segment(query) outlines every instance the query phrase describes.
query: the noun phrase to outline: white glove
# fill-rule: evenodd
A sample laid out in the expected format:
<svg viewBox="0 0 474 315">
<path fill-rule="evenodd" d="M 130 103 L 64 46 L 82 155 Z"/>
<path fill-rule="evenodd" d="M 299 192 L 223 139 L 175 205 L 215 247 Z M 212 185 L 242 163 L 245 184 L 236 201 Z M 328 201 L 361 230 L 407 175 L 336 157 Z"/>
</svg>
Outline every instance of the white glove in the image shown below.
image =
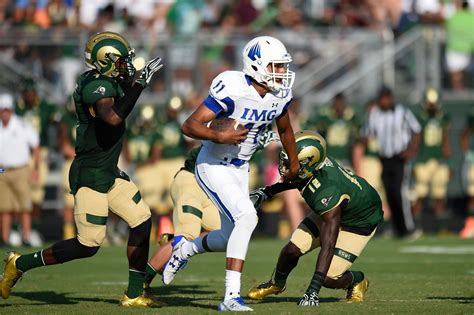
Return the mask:
<svg viewBox="0 0 474 315">
<path fill-rule="evenodd" d="M 318 307 L 319 305 L 319 297 L 317 293 L 315 292 L 306 292 L 303 297 L 298 304 L 298 305 L 303 306 L 307 306 Z"/>
<path fill-rule="evenodd" d="M 250 192 L 250 198 L 255 208 L 258 209 L 264 201 L 265 201 L 270 197 L 264 192 L 264 188 L 260 188 Z"/>
<path fill-rule="evenodd" d="M 156 72 L 163 67 L 163 64 L 161 64 L 162 59 L 159 57 L 155 57 L 157 58 L 152 59 L 146 63 L 139 78 L 135 81 L 144 87 L 145 88 L 149 83 Z"/>
<path fill-rule="evenodd" d="M 278 141 L 280 141 L 279 137 L 277 133 L 271 130 L 267 130 L 261 135 L 259 139 L 258 144 L 257 150 L 260 150 L 265 148 L 270 144 L 273 142 Z"/>
</svg>

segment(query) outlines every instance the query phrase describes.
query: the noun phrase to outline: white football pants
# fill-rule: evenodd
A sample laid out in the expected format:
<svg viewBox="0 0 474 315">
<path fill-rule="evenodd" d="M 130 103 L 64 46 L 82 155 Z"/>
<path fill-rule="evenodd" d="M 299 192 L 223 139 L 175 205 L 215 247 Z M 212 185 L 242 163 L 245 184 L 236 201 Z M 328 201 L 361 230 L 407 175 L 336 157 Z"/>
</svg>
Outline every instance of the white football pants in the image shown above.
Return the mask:
<svg viewBox="0 0 474 315">
<path fill-rule="evenodd" d="M 221 221 L 221 229 L 210 232 L 207 237 L 207 245 L 213 251 L 226 251 L 226 257 L 245 260 L 249 242 L 252 234 L 258 222 L 256 211 L 249 197 L 248 179 L 249 169 L 248 163 L 238 167 L 229 164 L 220 159 L 215 158 L 204 149 L 202 149 L 198 157 L 196 167 L 196 179 L 199 184 L 220 211 Z"/>
</svg>

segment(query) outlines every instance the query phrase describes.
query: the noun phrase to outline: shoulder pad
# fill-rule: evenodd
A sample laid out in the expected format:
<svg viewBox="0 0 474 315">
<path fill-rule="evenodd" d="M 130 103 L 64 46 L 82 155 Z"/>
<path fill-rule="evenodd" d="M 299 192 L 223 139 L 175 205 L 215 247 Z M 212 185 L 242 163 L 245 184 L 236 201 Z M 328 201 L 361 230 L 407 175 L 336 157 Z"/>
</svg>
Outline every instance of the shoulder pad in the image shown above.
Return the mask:
<svg viewBox="0 0 474 315">
<path fill-rule="evenodd" d="M 92 105 L 100 99 L 110 97 L 115 97 L 120 96 L 120 88 L 117 82 L 114 81 L 103 76 L 100 76 L 86 83 L 82 91 L 82 96 L 84 104 Z"/>
<path fill-rule="evenodd" d="M 229 96 L 234 101 L 239 98 L 248 93 L 249 85 L 247 81 L 243 72 L 237 71 L 225 71 L 216 76 L 212 82 L 209 93 L 214 99 L 221 100 Z"/>
</svg>

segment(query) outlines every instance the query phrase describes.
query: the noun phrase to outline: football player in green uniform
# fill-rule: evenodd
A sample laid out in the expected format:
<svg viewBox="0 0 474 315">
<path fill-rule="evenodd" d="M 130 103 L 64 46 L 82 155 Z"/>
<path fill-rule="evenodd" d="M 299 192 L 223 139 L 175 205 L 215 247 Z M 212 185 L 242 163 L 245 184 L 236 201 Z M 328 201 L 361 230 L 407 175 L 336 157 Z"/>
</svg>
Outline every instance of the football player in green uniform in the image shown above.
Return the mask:
<svg viewBox="0 0 474 315">
<path fill-rule="evenodd" d="M 433 88 L 426 89 L 424 100 L 423 109 L 417 114 L 417 118 L 422 127 L 422 139 L 418 155 L 414 163 L 415 189 L 417 200 L 414 209 L 414 214 L 420 216 L 423 210 L 423 201 L 430 195 L 434 202 L 434 210 L 438 223 L 438 229 L 446 225 L 442 221 L 445 214 L 445 201 L 450 175 L 450 165 L 451 147 L 449 141 L 450 116 L 444 112 L 439 101 L 439 94 L 437 90 Z"/>
<path fill-rule="evenodd" d="M 76 139 L 76 154 L 69 173 L 70 188 L 75 200 L 74 216 L 77 229 L 77 237 L 60 241 L 45 249 L 25 255 L 15 252 L 7 253 L 1 286 L 2 299 L 6 299 L 10 296 L 11 290 L 23 273 L 33 268 L 62 263 L 95 255 L 99 249 L 106 235 L 106 223 L 109 209 L 123 219 L 130 227 L 127 251 L 129 266 L 129 284 L 119 303 L 123 306 L 143 306 L 147 307 L 160 306 L 152 299 L 142 295 L 145 269 L 148 255 L 151 224 L 149 207 L 144 203 L 136 186 L 125 173 L 118 169 L 117 164 L 126 129 L 125 120 L 133 109 L 138 98 L 153 76 L 162 66 L 160 58 L 154 58 L 144 65 L 141 73 L 135 81 L 134 51 L 124 37 L 112 32 L 103 32 L 92 36 L 86 44 L 85 55 L 86 65 L 92 68 L 80 76 L 73 96 L 78 120 Z"/>
<path fill-rule="evenodd" d="M 290 273 L 296 266 L 300 257 L 316 248 L 321 247 L 313 277 L 299 305 L 304 306 L 319 306 L 319 292 L 321 287 L 347 290 L 347 300 L 353 302 L 362 302 L 369 283 L 363 272 L 348 270 L 364 249 L 367 243 L 374 235 L 378 224 L 383 220 L 383 212 L 379 195 L 364 179 L 351 173 L 342 167 L 332 158 L 326 156 L 326 144 L 324 138 L 312 131 L 300 131 L 295 133 L 298 157 L 301 167 L 297 181 L 279 183 L 256 190 L 251 194 L 256 207 L 275 194 L 288 189 L 299 189 L 304 199 L 312 211 L 301 223 L 294 232 L 289 243 L 281 251 L 274 276 L 271 280 L 252 288 L 248 294 L 249 298 L 259 300 L 270 294 L 278 294 L 285 290 L 286 281 Z M 288 167 L 286 152 L 282 151 L 280 157 L 280 173 Z"/>
<path fill-rule="evenodd" d="M 335 159 L 337 162 L 345 167 L 352 167 L 352 148 L 356 141 L 356 137 L 359 133 L 360 124 L 352 107 L 347 106 L 344 95 L 341 93 L 335 96 L 332 105 L 328 107 L 323 107 L 315 117 L 310 118 L 303 129 L 316 130 L 326 139 L 329 153 L 331 151 L 331 157 Z"/>
<path fill-rule="evenodd" d="M 74 196 L 70 193 L 69 178 L 69 171 L 75 156 L 76 129 L 77 123 L 77 117 L 75 110 L 74 100 L 72 96 L 68 100 L 62 115 L 59 127 L 59 147 L 64 157 L 63 168 L 63 197 L 64 201 L 63 224 L 63 239 L 69 239 L 75 237 L 74 216 Z"/>
<path fill-rule="evenodd" d="M 157 132 L 157 124 L 154 105 L 146 104 L 140 108 L 140 113 L 131 123 L 127 131 L 126 138 L 124 144 L 124 154 L 125 160 L 135 168 L 134 174 L 143 199 L 152 210 L 159 203 L 158 190 L 159 185 L 157 180 L 156 182 L 157 175 L 155 171 L 160 156 L 158 139 L 159 135 Z"/>
<path fill-rule="evenodd" d="M 57 112 L 56 105 L 48 102 L 40 97 L 38 93 L 36 83 L 30 78 L 26 78 L 23 83 L 21 90 L 21 96 L 16 105 L 16 114 L 31 124 L 40 136 L 40 156 L 39 160 L 38 171 L 34 171 L 32 178 L 31 191 L 31 197 L 33 205 L 33 210 L 28 219 L 28 224 L 24 224 L 23 239 L 23 245 L 30 246 L 30 234 L 32 219 L 35 221 L 33 226 L 37 224 L 40 214 L 41 207 L 44 201 L 46 180 L 49 173 L 48 159 L 49 151 L 52 145 L 51 131 L 54 125 L 56 112 Z M 34 162 L 32 158 L 29 165 L 33 166 Z"/>
</svg>

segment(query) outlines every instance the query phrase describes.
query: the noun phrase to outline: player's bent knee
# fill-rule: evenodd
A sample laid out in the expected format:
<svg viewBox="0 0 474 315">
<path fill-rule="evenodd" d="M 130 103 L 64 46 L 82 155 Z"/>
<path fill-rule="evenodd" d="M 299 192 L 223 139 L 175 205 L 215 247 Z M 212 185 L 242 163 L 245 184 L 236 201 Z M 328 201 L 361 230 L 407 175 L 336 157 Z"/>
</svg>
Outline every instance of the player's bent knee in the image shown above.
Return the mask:
<svg viewBox="0 0 474 315">
<path fill-rule="evenodd" d="M 152 223 L 151 222 L 151 218 L 150 218 L 145 221 L 139 225 L 135 227 L 130 229 L 129 237 L 128 242 L 128 246 L 132 246 L 139 247 L 147 246 L 149 243 L 150 234 L 151 230 Z"/>
<path fill-rule="evenodd" d="M 98 246 L 87 246 L 83 244 L 76 238 L 60 241 L 56 243 L 52 246 L 53 255 L 54 255 L 58 263 L 62 263 L 70 261 L 76 259 L 85 258 L 93 256 L 97 253 L 100 247 Z"/>
<path fill-rule="evenodd" d="M 235 226 L 238 226 L 246 229 L 252 232 L 256 228 L 258 221 L 258 217 L 255 211 L 251 211 L 253 212 L 248 212 L 239 217 L 235 222 Z"/>
</svg>

